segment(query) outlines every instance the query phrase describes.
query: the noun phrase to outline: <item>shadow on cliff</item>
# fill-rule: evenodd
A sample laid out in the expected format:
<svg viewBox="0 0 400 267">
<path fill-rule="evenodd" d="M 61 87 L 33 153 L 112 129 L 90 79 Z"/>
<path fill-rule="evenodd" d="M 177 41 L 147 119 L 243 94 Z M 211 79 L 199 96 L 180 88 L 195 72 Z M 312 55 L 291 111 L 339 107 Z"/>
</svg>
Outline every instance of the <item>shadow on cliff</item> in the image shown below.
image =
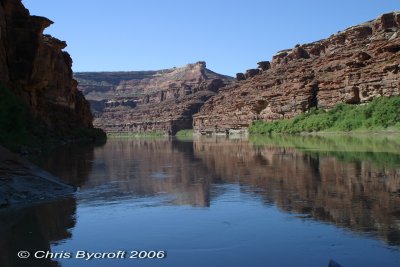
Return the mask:
<svg viewBox="0 0 400 267">
<path fill-rule="evenodd" d="M 15 152 L 26 154 L 36 154 L 42 151 L 47 151 L 66 143 L 81 142 L 100 144 L 104 144 L 107 138 L 105 134 L 102 130 L 78 126 L 67 128 L 61 128 L 51 129 L 45 125 L 43 121 L 33 115 L 27 104 L 19 97 L 0 82 L 0 144 Z"/>
</svg>

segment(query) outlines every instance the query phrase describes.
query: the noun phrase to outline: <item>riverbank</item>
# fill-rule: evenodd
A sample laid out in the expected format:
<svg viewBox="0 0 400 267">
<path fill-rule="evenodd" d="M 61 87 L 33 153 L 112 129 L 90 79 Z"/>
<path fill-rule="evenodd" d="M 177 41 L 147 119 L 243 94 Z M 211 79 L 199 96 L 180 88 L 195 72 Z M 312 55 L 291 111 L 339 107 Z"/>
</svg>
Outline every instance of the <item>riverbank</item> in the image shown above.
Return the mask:
<svg viewBox="0 0 400 267">
<path fill-rule="evenodd" d="M 369 103 L 360 105 L 339 104 L 332 109 L 327 111 L 320 109 L 314 109 L 290 119 L 277 120 L 272 122 L 258 121 L 252 123 L 249 128 L 249 134 L 263 134 L 280 133 L 293 134 L 323 132 L 327 133 L 331 132 L 336 134 L 342 132 L 395 132 L 400 132 L 400 96 L 394 97 L 380 97 L 375 99 Z"/>
<path fill-rule="evenodd" d="M 26 159 L 16 154 L 1 146 L 0 147 L 0 208 L 5 208 L 14 205 L 38 202 L 44 201 L 73 194 L 75 191 L 75 187 L 67 184 L 33 164 Z"/>
<path fill-rule="evenodd" d="M 164 132 L 158 132 L 150 131 L 148 132 L 117 132 L 107 133 L 107 137 L 110 138 L 152 138 L 165 137 L 169 137 L 170 135 Z M 189 138 L 193 136 L 193 129 L 185 129 L 177 132 L 174 136 L 176 137 Z"/>
<path fill-rule="evenodd" d="M 167 137 L 168 135 L 162 132 L 116 132 L 114 133 L 107 133 L 107 138 L 152 138 Z"/>
</svg>

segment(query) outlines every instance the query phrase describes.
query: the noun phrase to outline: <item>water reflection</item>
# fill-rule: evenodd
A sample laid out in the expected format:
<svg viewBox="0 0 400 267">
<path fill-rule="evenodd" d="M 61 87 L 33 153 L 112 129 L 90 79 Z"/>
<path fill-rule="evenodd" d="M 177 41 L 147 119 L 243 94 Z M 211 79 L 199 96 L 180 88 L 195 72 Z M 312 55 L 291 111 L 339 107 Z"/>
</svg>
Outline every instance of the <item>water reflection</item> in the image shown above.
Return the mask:
<svg viewBox="0 0 400 267">
<path fill-rule="evenodd" d="M 223 187 L 212 191 L 212 185 L 218 183 L 235 183 L 245 186 L 241 190 L 251 191 L 263 197 L 265 203 L 269 205 L 273 203 L 285 211 L 303 214 L 315 219 L 330 222 L 356 231 L 375 232 L 391 244 L 400 244 L 400 141 L 395 138 L 358 138 L 350 136 L 334 136 L 332 137 L 289 137 L 253 138 L 249 140 L 231 140 L 223 138 L 200 138 L 192 142 L 166 139 L 148 140 L 144 139 L 128 140 L 111 140 L 105 146 L 95 149 L 93 153 L 85 152 L 63 151 L 62 158 L 69 170 L 78 171 L 77 176 L 81 173 L 87 175 L 88 171 L 84 163 L 90 161 L 93 165 L 94 172 L 82 186 L 82 202 L 101 201 L 124 197 L 140 197 L 164 194 L 171 196 L 170 202 L 177 205 L 209 206 L 211 198 L 223 194 Z M 52 157 L 53 161 L 58 158 Z M 60 175 L 65 172 L 61 170 Z"/>
<path fill-rule="evenodd" d="M 285 137 L 259 138 L 230 140 L 225 138 L 200 138 L 193 141 L 184 141 L 165 139 L 131 139 L 111 140 L 104 146 L 95 149 L 93 153 L 75 153 L 79 158 L 64 156 L 64 160 L 70 159 L 73 163 L 67 163 L 67 166 L 81 166 L 89 160 L 94 167 L 88 179 L 81 187 L 79 198 L 82 203 L 93 203 L 97 205 L 134 197 L 168 196 L 168 203 L 175 205 L 187 205 L 208 207 L 212 199 L 224 193 L 224 188 L 212 186 L 219 183 L 240 184 L 243 191 L 261 196 L 266 205 L 276 204 L 283 211 L 302 214 L 306 217 L 327 222 L 356 231 L 374 233 L 392 245 L 400 245 L 400 140 L 396 138 L 362 137 L 357 138 L 350 136 L 314 137 Z M 87 168 L 80 168 L 87 176 Z"/>
<path fill-rule="evenodd" d="M 98 172 L 92 174 L 91 179 L 82 186 L 82 201 L 89 201 L 95 199 L 109 199 L 128 197 L 146 197 L 167 194 L 171 196 L 170 202 L 177 205 L 209 206 L 210 202 L 210 184 L 213 180 L 213 176 L 202 162 L 194 157 L 193 145 L 192 142 L 180 142 L 175 140 L 163 139 L 152 140 L 140 139 L 134 140 L 110 140 L 106 146 L 96 149 L 94 153 L 94 168 Z M 86 196 L 89 191 L 90 197 Z"/>
<path fill-rule="evenodd" d="M 59 147 L 46 154 L 39 158 L 34 159 L 37 164 L 49 172 L 59 177 L 66 182 L 79 187 L 86 183 L 89 176 L 93 169 L 94 151 L 96 147 L 101 147 L 101 145 L 85 144 L 72 144 L 60 147 Z"/>
<path fill-rule="evenodd" d="M 314 219 L 331 222 L 339 226 L 347 227 L 354 231 L 375 232 L 390 244 L 400 245 L 400 154 L 400 146 L 398 140 L 345 137 L 322 138 L 318 137 L 280 137 L 251 140 L 250 144 L 246 141 L 239 140 L 233 141 L 221 139 L 209 140 L 199 140 L 194 142 L 195 155 L 205 163 L 210 171 L 223 178 L 223 182 L 238 182 L 242 184 L 253 186 L 256 191 L 264 197 L 266 203 L 274 203 L 283 210 L 307 215 Z"/>
<path fill-rule="evenodd" d="M 67 199 L 51 203 L 43 204 L 34 207 L 8 210 L 2 210 L 0 213 L 0 266 L 5 267 L 32 267 L 39 266 L 48 267 L 60 266 L 59 262 L 48 259 L 35 259 L 32 257 L 28 259 L 19 259 L 16 254 L 21 250 L 33 252 L 38 250 L 47 251 L 51 251 L 51 245 L 71 237 L 70 231 L 75 225 L 75 220 L 76 204 L 75 199 Z"/>
<path fill-rule="evenodd" d="M 59 261 L 48 259 L 35 259 L 33 256 L 28 259 L 18 259 L 17 254 L 21 250 L 32 252 L 40 250 L 43 251 L 51 251 L 51 245 L 63 242 L 71 237 L 71 231 L 77 222 L 75 217 L 77 206 L 76 199 L 72 196 L 71 198 L 58 200 L 33 206 L 23 207 L 18 207 L 0 210 L 0 267 L 48 267 L 60 266 Z M 72 145 L 56 149 L 44 157 L 39 159 L 35 159 L 35 162 L 50 172 L 56 174 L 65 181 L 76 186 L 83 185 L 92 170 L 92 166 L 94 146 L 83 145 Z"/>
<path fill-rule="evenodd" d="M 253 200 L 262 201 L 262 209 L 275 207 L 301 221 L 321 222 L 347 229 L 354 233 L 365 234 L 380 238 L 390 245 L 400 246 L 400 138 L 394 137 L 280 137 L 240 139 L 231 140 L 224 138 L 201 138 L 193 140 L 161 139 L 110 139 L 105 146 L 97 147 L 71 146 L 55 151 L 38 162 L 52 173 L 81 188 L 75 198 L 18 210 L 4 211 L 0 214 L 0 266 L 59 266 L 59 262 L 50 260 L 37 262 L 18 261 L 14 254 L 19 250 L 80 249 L 98 244 L 87 239 L 91 231 L 103 234 L 106 241 L 104 246 L 129 247 L 130 241 L 123 239 L 133 230 L 132 225 L 143 228 L 143 233 L 134 232 L 135 238 L 149 243 L 153 249 L 164 241 L 181 247 L 174 239 L 179 230 L 186 241 L 188 235 L 205 236 L 214 228 L 195 228 L 198 224 L 188 224 L 187 220 L 215 225 L 216 219 L 204 211 L 217 207 L 219 214 L 226 212 L 239 220 L 243 213 L 255 220 L 244 222 L 234 234 L 247 242 L 249 236 L 241 237 L 252 227 L 263 229 L 256 221 L 269 222 L 253 204 Z M 224 220 L 222 226 L 217 226 L 215 236 L 235 225 L 236 221 Z M 252 237 L 249 251 L 265 246 L 265 240 L 254 241 Z M 232 242 L 232 233 L 218 238 L 222 242 Z M 252 201 L 237 197 L 232 193 L 238 187 L 241 195 L 249 197 Z M 163 224 L 159 221 L 168 218 L 172 211 L 173 215 L 169 224 Z M 142 213 L 150 207 L 156 207 L 157 213 Z M 185 206 L 189 209 L 176 211 L 170 207 Z M 201 245 L 206 248 L 211 240 L 207 239 Z M 69 262 L 63 262 L 62 266 L 74 266 Z M 155 232 L 155 229 L 171 229 L 167 231 Z M 197 242 L 188 244 L 197 248 Z M 115 213 L 105 216 L 112 209 Z M 278 235 L 274 242 L 281 242 Z M 111 235 L 118 240 L 113 243 Z M 236 253 L 244 249 L 237 247 Z M 124 224 L 131 226 L 124 230 Z M 169 266 L 179 266 L 172 262 Z M 237 209 L 242 213 L 236 216 Z M 225 203 L 237 203 L 232 206 Z M 280 221 L 283 226 L 287 221 Z M 146 232 L 147 227 L 153 231 Z M 120 229 L 114 225 L 121 225 Z"/>
</svg>

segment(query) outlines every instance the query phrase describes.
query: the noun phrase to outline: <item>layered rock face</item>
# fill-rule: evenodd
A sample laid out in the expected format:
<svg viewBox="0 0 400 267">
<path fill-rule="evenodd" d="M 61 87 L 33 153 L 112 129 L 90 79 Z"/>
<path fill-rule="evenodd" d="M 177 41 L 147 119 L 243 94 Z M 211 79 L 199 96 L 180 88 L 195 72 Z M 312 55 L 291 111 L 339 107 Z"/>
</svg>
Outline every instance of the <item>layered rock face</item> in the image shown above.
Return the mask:
<svg viewBox="0 0 400 267">
<path fill-rule="evenodd" d="M 357 104 L 369 101 L 374 97 L 399 95 L 400 91 L 399 73 L 400 67 L 400 13 L 389 13 L 382 16 L 377 19 L 345 30 L 326 39 L 305 45 L 298 45 L 292 49 L 281 51 L 274 56 L 271 62 L 259 62 L 259 68 L 249 70 L 244 73 L 238 73 L 236 83 L 223 89 L 219 94 L 211 98 L 194 117 L 194 130 L 198 133 L 227 133 L 236 129 L 246 129 L 251 122 L 257 120 L 269 121 L 286 118 L 291 118 L 314 107 L 329 109 L 339 103 L 346 103 Z"/>
<path fill-rule="evenodd" d="M 30 16 L 29 11 L 25 9 L 20 0 L 0 0 L 0 81 L 28 104 L 33 115 L 47 127 L 59 131 L 67 131 L 79 127 L 92 127 L 92 117 L 88 102 L 84 99 L 83 95 L 77 88 L 77 83 L 72 76 L 72 60 L 68 53 L 61 50 L 66 47 L 66 43 L 43 33 L 44 29 L 54 23 L 47 18 L 35 16 Z"/>
<path fill-rule="evenodd" d="M 108 132 L 162 132 L 174 135 L 179 129 L 192 129 L 192 115 L 197 113 L 206 100 L 232 81 L 231 77 L 226 76 L 215 73 L 206 68 L 206 62 L 198 62 L 181 67 L 157 71 L 78 73 L 74 74 L 79 83 L 79 88 L 90 102 L 92 110 L 95 116 L 94 125 Z"/>
</svg>

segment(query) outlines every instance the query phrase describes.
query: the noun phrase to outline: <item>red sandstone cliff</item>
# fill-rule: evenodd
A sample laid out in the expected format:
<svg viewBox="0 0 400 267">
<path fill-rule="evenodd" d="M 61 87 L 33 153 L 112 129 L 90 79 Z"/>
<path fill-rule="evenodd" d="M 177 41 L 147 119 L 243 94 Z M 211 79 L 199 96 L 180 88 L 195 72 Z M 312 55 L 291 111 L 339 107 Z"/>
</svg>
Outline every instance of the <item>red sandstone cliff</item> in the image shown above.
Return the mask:
<svg viewBox="0 0 400 267">
<path fill-rule="evenodd" d="M 95 116 L 94 125 L 108 132 L 161 132 L 173 134 L 182 129 L 192 129 L 192 115 L 197 113 L 206 100 L 217 93 L 221 88 L 232 82 L 233 78 L 215 73 L 206 68 L 206 62 L 198 62 L 178 68 L 167 69 L 158 71 L 116 72 L 78 73 L 74 74 L 79 83 L 79 88 L 90 102 L 92 110 Z"/>
<path fill-rule="evenodd" d="M 47 18 L 35 16 L 30 16 L 29 11 L 25 9 L 20 0 L 0 0 L 0 82 L 25 101 L 35 118 L 44 123 L 47 128 L 58 131 L 67 131 L 79 127 L 92 127 L 92 117 L 88 102 L 84 99 L 83 95 L 77 88 L 77 83 L 72 77 L 72 60 L 68 53 L 61 50 L 66 47 L 66 43 L 43 33 L 44 29 L 54 23 Z"/>
<path fill-rule="evenodd" d="M 72 60 L 68 53 L 61 50 L 66 47 L 66 43 L 43 33 L 44 29 L 54 23 L 44 17 L 30 16 L 29 11 L 25 9 L 20 0 L 0 0 L 0 127 L 0 208 L 13 204 L 24 203 L 47 199 L 73 193 L 75 188 L 67 185 L 5 149 L 1 145 L 9 146 L 15 149 L 26 144 L 34 146 L 49 145 L 54 141 L 58 143 L 61 139 L 90 138 L 101 137 L 100 131 L 93 130 L 92 117 L 89 104 L 77 88 L 77 83 L 72 76 Z M 29 152 L 25 149 L 20 149 L 24 154 Z"/>
<path fill-rule="evenodd" d="M 245 129 L 253 120 L 263 120 L 267 121 L 285 118 L 291 118 L 314 107 L 328 109 L 339 103 L 349 103 L 356 104 L 366 102 L 377 96 L 391 96 L 400 94 L 400 33 L 400 13 L 395 12 L 383 15 L 377 19 L 360 25 L 349 28 L 330 37 L 310 44 L 298 45 L 295 48 L 278 52 L 271 61 L 260 62 L 258 69 L 249 70 L 244 74 L 238 73 L 237 78 L 238 82 L 221 90 L 219 94 L 209 99 L 194 118 L 194 130 L 198 133 L 226 133 L 234 129 Z"/>
</svg>

